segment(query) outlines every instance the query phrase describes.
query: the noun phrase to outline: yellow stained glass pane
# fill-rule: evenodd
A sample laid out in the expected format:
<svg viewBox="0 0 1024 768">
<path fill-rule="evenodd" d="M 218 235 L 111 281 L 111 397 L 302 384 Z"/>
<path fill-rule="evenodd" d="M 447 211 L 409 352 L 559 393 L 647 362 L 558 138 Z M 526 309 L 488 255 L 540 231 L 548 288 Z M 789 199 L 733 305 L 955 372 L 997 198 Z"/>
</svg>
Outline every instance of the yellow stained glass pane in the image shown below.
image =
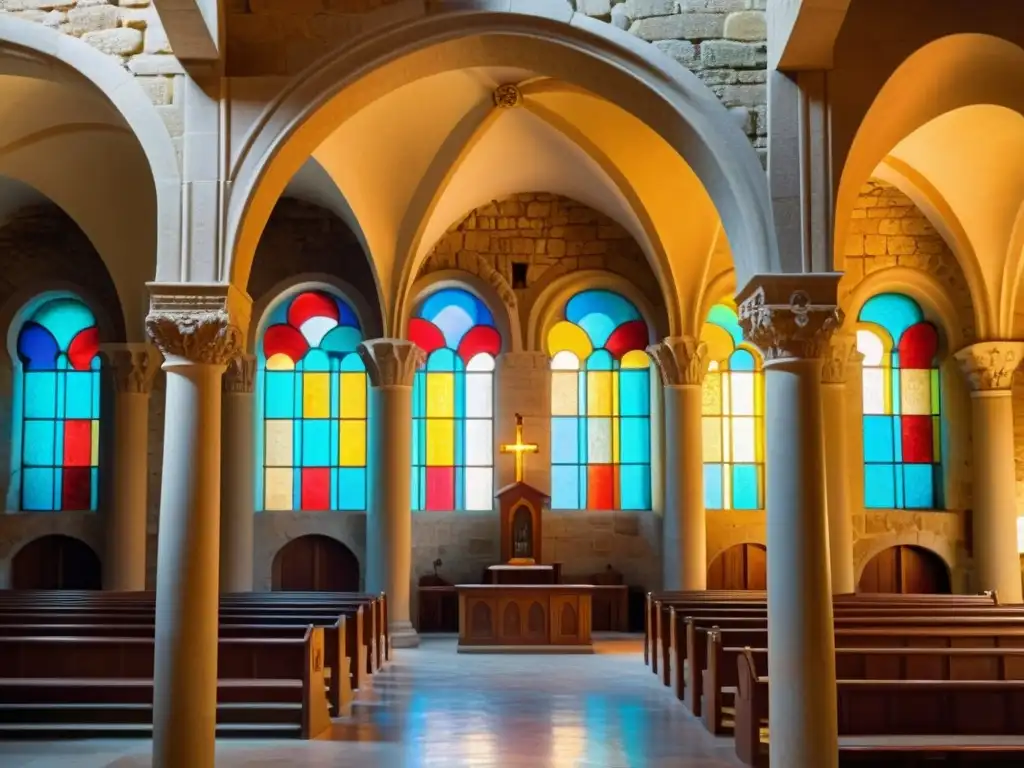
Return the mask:
<svg viewBox="0 0 1024 768">
<path fill-rule="evenodd" d="M 764 419 L 759 415 L 755 420 L 755 441 L 756 463 L 764 463 L 765 436 L 764 429 Z M 757 407 L 760 412 L 760 400 Z"/>
<path fill-rule="evenodd" d="M 755 420 L 751 417 L 748 418 L 732 418 L 732 456 L 734 462 L 753 463 L 756 459 L 756 439 Z"/>
<path fill-rule="evenodd" d="M 560 321 L 554 325 L 548 333 L 547 342 L 547 349 L 549 356 L 555 356 L 558 352 L 567 351 L 571 352 L 580 360 L 586 360 L 592 352 L 592 345 L 589 338 L 584 330 L 573 323 L 566 321 Z"/>
<path fill-rule="evenodd" d="M 99 419 L 93 419 L 91 425 L 91 466 L 95 467 L 98 466 L 99 450 Z"/>
<path fill-rule="evenodd" d="M 901 413 L 907 415 L 931 415 L 931 370 L 900 369 L 899 374 L 901 378 L 900 386 Z"/>
<path fill-rule="evenodd" d="M 264 509 L 274 511 L 293 509 L 293 490 L 292 486 L 294 470 L 290 468 L 269 468 L 265 471 L 264 480 Z"/>
<path fill-rule="evenodd" d="M 588 407 L 587 416 L 612 416 L 612 385 L 613 373 L 608 371 L 587 372 L 587 401 Z"/>
<path fill-rule="evenodd" d="M 366 421 L 360 420 L 342 420 L 340 424 L 339 445 L 339 465 L 345 467 L 361 467 L 366 465 Z"/>
<path fill-rule="evenodd" d="M 575 372 L 557 372 L 552 372 L 552 415 L 576 415 L 578 406 L 578 392 L 579 374 Z"/>
<path fill-rule="evenodd" d="M 426 414 L 428 418 L 449 418 L 455 415 L 454 397 L 454 373 L 436 372 L 428 372 L 426 376 Z"/>
<path fill-rule="evenodd" d="M 729 462 L 733 461 L 732 452 L 732 431 L 735 420 L 729 417 L 722 418 L 722 462 Z"/>
<path fill-rule="evenodd" d="M 648 368 L 650 363 L 650 359 L 644 350 L 632 350 L 624 354 L 620 362 L 621 369 L 641 369 Z"/>
<path fill-rule="evenodd" d="M 618 373 L 613 373 L 611 380 L 612 391 L 611 398 L 611 407 L 613 416 L 619 416 L 620 386 L 620 379 Z"/>
<path fill-rule="evenodd" d="M 885 371 L 880 368 L 864 368 L 862 377 L 863 395 L 863 414 L 887 414 L 887 388 L 885 384 Z"/>
<path fill-rule="evenodd" d="M 732 469 L 728 466 L 723 467 L 722 478 L 723 509 L 733 509 L 732 490 Z"/>
<path fill-rule="evenodd" d="M 704 462 L 720 462 L 722 459 L 722 430 L 721 419 L 717 417 L 704 417 L 702 420 L 702 450 Z"/>
<path fill-rule="evenodd" d="M 340 374 L 340 416 L 344 419 L 362 419 L 366 417 L 367 409 L 366 392 L 366 374 L 361 372 L 345 372 Z"/>
<path fill-rule="evenodd" d="M 755 400 L 754 389 L 754 373 L 730 373 L 731 412 L 733 415 L 748 416 L 754 415 L 754 404 Z"/>
<path fill-rule="evenodd" d="M 302 378 L 303 394 L 303 416 L 307 418 L 327 418 L 330 414 L 330 373 L 305 373 Z"/>
<path fill-rule="evenodd" d="M 708 416 L 721 414 L 721 383 L 722 373 L 708 373 L 705 377 L 702 388 L 702 413 Z"/>
<path fill-rule="evenodd" d="M 426 419 L 426 436 L 427 466 L 454 466 L 454 419 Z"/>
<path fill-rule="evenodd" d="M 289 420 L 267 420 L 264 427 L 265 435 L 265 464 L 269 467 L 289 467 L 293 465 L 293 422 Z"/>
<path fill-rule="evenodd" d="M 939 415 L 940 411 L 939 375 L 938 369 L 933 369 L 930 371 L 931 387 L 931 413 L 934 415 Z"/>
<path fill-rule="evenodd" d="M 266 370 L 294 370 L 294 364 L 290 357 L 281 353 L 273 355 L 266 361 Z"/>
</svg>

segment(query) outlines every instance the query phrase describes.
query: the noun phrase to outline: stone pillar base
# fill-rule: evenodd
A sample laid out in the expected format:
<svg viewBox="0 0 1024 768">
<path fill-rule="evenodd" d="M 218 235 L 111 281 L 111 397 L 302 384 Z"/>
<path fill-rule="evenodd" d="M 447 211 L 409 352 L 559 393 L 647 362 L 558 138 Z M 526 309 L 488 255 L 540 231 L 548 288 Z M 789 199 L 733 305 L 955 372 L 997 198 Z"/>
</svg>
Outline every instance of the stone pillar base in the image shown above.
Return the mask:
<svg viewBox="0 0 1024 768">
<path fill-rule="evenodd" d="M 389 623 L 389 629 L 390 643 L 392 648 L 412 648 L 420 646 L 420 637 L 410 621 L 406 620 L 400 620 Z"/>
</svg>

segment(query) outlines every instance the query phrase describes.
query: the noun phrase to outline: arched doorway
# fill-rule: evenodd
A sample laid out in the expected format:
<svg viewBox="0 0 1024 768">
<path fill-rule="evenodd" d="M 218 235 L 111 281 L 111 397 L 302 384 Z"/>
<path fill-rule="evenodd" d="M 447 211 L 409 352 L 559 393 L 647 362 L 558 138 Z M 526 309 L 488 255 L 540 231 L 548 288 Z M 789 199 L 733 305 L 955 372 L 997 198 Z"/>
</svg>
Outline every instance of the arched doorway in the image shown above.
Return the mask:
<svg viewBox="0 0 1024 768">
<path fill-rule="evenodd" d="M 708 568 L 707 589 L 747 590 L 766 590 L 766 549 L 763 545 L 749 543 L 735 545 L 720 553 L 711 563 Z"/>
<path fill-rule="evenodd" d="M 342 543 L 327 536 L 313 534 L 299 537 L 291 541 L 279 550 L 274 559 L 272 569 L 272 590 L 277 591 L 325 591 L 358 592 L 360 585 L 359 563 L 355 555 Z"/>
<path fill-rule="evenodd" d="M 951 588 L 949 570 L 941 558 L 933 552 L 918 546 L 903 545 L 888 548 L 874 556 L 864 567 L 857 588 L 857 592 L 876 593 L 929 594 L 951 594 Z"/>
<path fill-rule="evenodd" d="M 33 540 L 20 549 L 12 561 L 11 585 L 13 589 L 28 590 L 51 589 L 82 590 L 97 590 L 101 588 L 101 565 L 99 557 L 88 545 L 78 539 L 63 535 L 48 535 Z"/>
</svg>

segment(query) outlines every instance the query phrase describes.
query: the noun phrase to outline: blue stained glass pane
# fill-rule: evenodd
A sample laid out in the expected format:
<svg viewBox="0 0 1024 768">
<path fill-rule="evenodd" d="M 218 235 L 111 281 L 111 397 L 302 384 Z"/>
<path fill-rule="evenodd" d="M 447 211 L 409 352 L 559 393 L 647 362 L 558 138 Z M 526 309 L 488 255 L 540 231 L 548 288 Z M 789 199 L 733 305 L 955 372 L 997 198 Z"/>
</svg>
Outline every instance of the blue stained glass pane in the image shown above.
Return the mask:
<svg viewBox="0 0 1024 768">
<path fill-rule="evenodd" d="M 352 327 L 358 329 L 360 328 L 360 323 L 355 313 L 347 303 L 336 296 L 333 296 L 338 307 L 339 313 L 339 325 Z"/>
<path fill-rule="evenodd" d="M 878 508 L 887 509 L 896 507 L 896 494 L 894 466 L 889 464 L 866 464 L 865 469 L 865 507 L 870 508 Z"/>
<path fill-rule="evenodd" d="M 609 371 L 614 369 L 614 359 L 609 351 L 601 349 L 597 349 L 591 354 L 586 361 L 585 366 L 586 370 L 594 370 Z"/>
<path fill-rule="evenodd" d="M 57 355 L 59 351 L 57 342 L 49 331 L 36 323 L 28 322 L 22 328 L 19 334 L 17 345 L 19 357 L 27 370 L 52 370 L 55 366 Z"/>
<path fill-rule="evenodd" d="M 449 288 L 435 292 L 423 301 L 417 316 L 433 322 L 444 331 L 444 327 L 435 321 L 449 307 L 456 307 L 472 321 L 467 329 L 473 325 L 478 324 L 494 326 L 493 316 L 487 306 L 474 295 L 466 290 L 458 288 Z"/>
<path fill-rule="evenodd" d="M 905 295 L 892 293 L 875 295 L 864 304 L 859 314 L 858 319 L 863 322 L 870 322 L 881 326 L 889 332 L 893 341 L 893 346 L 897 346 L 904 331 L 911 326 L 924 319 L 923 313 L 916 301 Z"/>
<path fill-rule="evenodd" d="M 331 370 L 330 359 L 325 351 L 319 349 L 315 349 L 309 351 L 303 359 L 301 363 L 302 370 L 306 372 L 325 372 Z"/>
<path fill-rule="evenodd" d="M 424 470 L 418 467 L 414 466 L 411 473 L 411 508 L 414 510 L 422 510 L 424 503 L 422 496 L 421 489 L 422 477 Z"/>
<path fill-rule="evenodd" d="M 704 463 L 704 487 L 705 509 L 719 510 L 724 508 L 722 476 L 723 468 L 721 464 L 713 463 Z"/>
<path fill-rule="evenodd" d="M 455 510 L 464 509 L 466 505 L 465 502 L 465 468 L 458 465 L 455 469 L 454 484 L 455 482 Z"/>
<path fill-rule="evenodd" d="M 92 409 L 91 418 L 100 418 L 100 406 L 101 380 L 97 369 L 91 375 Z"/>
<path fill-rule="evenodd" d="M 901 419 L 897 417 L 892 418 L 893 424 L 893 450 L 894 460 L 898 462 L 903 462 L 902 445 L 902 436 Z"/>
<path fill-rule="evenodd" d="M 65 418 L 82 419 L 91 418 L 93 401 L 92 382 L 94 374 L 90 372 L 70 372 L 65 375 Z"/>
<path fill-rule="evenodd" d="M 620 505 L 623 510 L 647 510 L 651 508 L 650 487 L 650 478 L 649 465 L 623 465 L 619 467 L 620 477 Z"/>
<path fill-rule="evenodd" d="M 645 417 L 628 417 L 620 419 L 620 460 L 623 464 L 630 463 L 646 463 L 650 461 L 650 434 L 649 419 Z"/>
<path fill-rule="evenodd" d="M 96 510 L 98 507 L 99 481 L 98 468 L 94 467 L 91 471 L 90 500 L 90 510 Z"/>
<path fill-rule="evenodd" d="M 54 509 L 54 470 L 48 469 L 24 468 L 22 476 L 22 508 L 27 511 L 48 511 Z"/>
<path fill-rule="evenodd" d="M 759 508 L 758 487 L 758 466 L 751 464 L 739 464 L 732 467 L 733 476 L 732 487 L 732 508 L 739 510 L 753 510 Z"/>
<path fill-rule="evenodd" d="M 59 298 L 47 302 L 34 312 L 32 318 L 35 322 L 49 330 L 53 336 L 61 350 L 67 351 L 69 345 L 74 338 L 81 330 L 95 325 L 95 320 L 90 310 L 78 300 L 73 298 Z"/>
<path fill-rule="evenodd" d="M 554 465 L 551 469 L 551 479 L 552 509 L 580 509 L 578 468 L 574 466 Z"/>
<path fill-rule="evenodd" d="M 464 465 L 466 460 L 465 453 L 465 420 L 456 420 L 454 424 L 454 453 L 455 465 L 459 466 Z"/>
<path fill-rule="evenodd" d="M 864 441 L 864 460 L 868 462 L 893 462 L 893 449 L 894 445 L 893 430 L 894 419 L 890 416 L 878 415 L 867 415 L 863 417 Z"/>
<path fill-rule="evenodd" d="M 340 364 L 340 370 L 344 372 L 365 372 L 365 365 L 358 354 L 352 353 L 354 354 L 348 354 L 343 357 Z"/>
<path fill-rule="evenodd" d="M 552 452 L 552 462 L 556 464 L 575 464 L 579 462 L 579 420 L 575 417 L 555 417 L 552 422 L 551 448 Z"/>
<path fill-rule="evenodd" d="M 735 351 L 729 358 L 729 369 L 732 371 L 752 371 L 756 370 L 755 360 L 752 354 L 748 351 L 744 349 L 740 349 Z"/>
<path fill-rule="evenodd" d="M 321 341 L 319 348 L 337 357 L 354 352 L 362 339 L 361 331 L 355 327 L 339 325 L 327 333 Z"/>
<path fill-rule="evenodd" d="M 930 464 L 905 464 L 902 468 L 904 476 L 905 507 L 909 509 L 933 509 L 935 504 L 934 493 L 934 467 Z"/>
<path fill-rule="evenodd" d="M 362 510 L 366 508 L 366 468 L 357 468 L 343 467 L 336 470 L 338 474 L 339 500 L 339 508 L 343 510 Z"/>
<path fill-rule="evenodd" d="M 412 461 L 413 465 L 419 465 L 424 463 L 425 456 L 421 446 L 421 441 L 423 440 L 424 422 L 422 419 L 414 419 L 412 427 Z"/>
<path fill-rule="evenodd" d="M 619 372 L 619 411 L 622 416 L 648 416 L 650 412 L 650 393 L 649 372 L 645 370 L 638 370 L 626 369 Z"/>
<path fill-rule="evenodd" d="M 301 416 L 301 412 L 296 412 L 295 382 L 296 376 L 292 371 L 267 371 L 265 375 L 265 410 L 264 417 L 268 419 L 279 418 L 291 418 L 297 416 Z"/>
<path fill-rule="evenodd" d="M 64 455 L 64 433 L 63 422 L 56 422 L 54 432 L 54 456 L 58 461 L 53 462 L 56 464 L 62 464 L 62 458 Z M 58 477 L 58 484 L 54 487 L 60 488 Z"/>
<path fill-rule="evenodd" d="M 584 464 L 577 468 L 577 475 L 579 487 L 579 509 L 586 509 L 589 502 L 588 495 L 588 466 Z"/>
<path fill-rule="evenodd" d="M 736 312 L 727 306 L 720 304 L 715 304 L 710 310 L 708 316 L 708 322 L 712 323 L 721 327 L 731 335 L 736 345 L 740 344 L 743 340 L 743 335 Z"/>
<path fill-rule="evenodd" d="M 309 467 L 321 467 L 331 465 L 330 454 L 330 429 L 332 422 L 328 420 L 307 420 L 303 421 L 303 443 L 302 466 Z"/>
<path fill-rule="evenodd" d="M 24 379 L 24 414 L 26 418 L 52 418 L 56 416 L 56 380 L 57 374 L 49 372 L 26 372 Z"/>
<path fill-rule="evenodd" d="M 427 371 L 435 371 L 450 372 L 458 370 L 460 361 L 455 351 L 447 348 L 440 348 L 431 353 L 426 364 Z"/>
<path fill-rule="evenodd" d="M 891 382 L 891 394 L 892 398 L 891 413 L 896 414 L 901 414 L 901 390 L 900 385 L 902 376 L 894 373 L 889 377 Z M 893 355 L 894 365 L 899 355 Z"/>
<path fill-rule="evenodd" d="M 586 414 L 588 411 L 587 398 L 587 380 L 586 373 L 581 371 L 578 375 L 578 385 L 577 390 L 578 396 L 577 413 L 582 414 Z"/>
<path fill-rule="evenodd" d="M 894 467 L 895 491 L 896 505 L 902 508 L 906 506 L 904 478 L 904 475 L 899 466 Z"/>
<path fill-rule="evenodd" d="M 618 294 L 604 290 L 588 290 L 575 295 L 566 305 L 565 316 L 567 320 L 578 325 L 586 331 L 595 347 L 603 347 L 608 337 L 614 329 L 626 322 L 641 319 L 640 313 L 630 301 Z"/>
<path fill-rule="evenodd" d="M 56 450 L 55 432 L 57 431 L 57 422 L 51 421 L 25 421 L 24 425 L 23 438 L 23 464 L 27 466 L 52 466 L 58 463 L 55 459 L 57 455 Z"/>
</svg>

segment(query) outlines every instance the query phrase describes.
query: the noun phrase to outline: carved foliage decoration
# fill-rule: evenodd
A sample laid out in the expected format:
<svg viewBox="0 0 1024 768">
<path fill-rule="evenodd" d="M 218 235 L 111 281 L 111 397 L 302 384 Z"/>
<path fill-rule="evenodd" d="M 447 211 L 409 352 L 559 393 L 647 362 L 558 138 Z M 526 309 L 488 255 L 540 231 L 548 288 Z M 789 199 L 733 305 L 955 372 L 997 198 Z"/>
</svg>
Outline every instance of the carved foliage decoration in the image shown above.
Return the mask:
<svg viewBox="0 0 1024 768">
<path fill-rule="evenodd" d="M 667 337 L 663 342 L 649 346 L 647 352 L 656 364 L 660 372 L 663 385 L 667 386 L 680 385 L 700 385 L 708 368 L 709 361 L 707 344 L 691 336 Z"/>
<path fill-rule="evenodd" d="M 847 373 L 850 363 L 864 356 L 856 350 L 856 338 L 853 334 L 845 333 L 832 335 L 826 353 L 822 373 L 822 382 L 827 383 L 842 384 L 846 382 Z"/>
<path fill-rule="evenodd" d="M 232 324 L 229 313 L 223 309 L 212 309 L 158 308 L 154 305 L 146 319 L 147 332 L 164 355 L 183 358 L 195 363 L 208 364 L 224 364 L 240 354 L 243 348 L 243 338 L 240 329 Z"/>
<path fill-rule="evenodd" d="M 834 303 L 814 303 L 807 291 L 800 289 L 793 290 L 786 301 L 770 302 L 763 286 L 759 286 L 752 294 L 742 301 L 739 307 L 739 321 L 745 337 L 762 351 L 766 362 L 790 358 L 811 359 L 825 357 L 831 335 L 842 325 L 843 313 Z"/>
<path fill-rule="evenodd" d="M 101 350 L 107 362 L 107 367 L 111 374 L 115 388 L 118 393 L 147 394 L 151 392 L 154 380 L 160 368 L 160 354 L 154 346 L 147 344 L 116 344 L 114 345 L 104 345 Z"/>
<path fill-rule="evenodd" d="M 240 355 L 229 362 L 223 377 L 223 388 L 224 392 L 242 394 L 254 392 L 254 383 L 256 367 L 256 358 L 252 355 Z"/>
<path fill-rule="evenodd" d="M 373 387 L 390 386 L 412 386 L 415 373 L 425 360 L 425 355 L 422 349 L 411 342 L 399 339 L 377 339 L 361 342 L 358 347 L 357 351 L 365 366 Z"/>
<path fill-rule="evenodd" d="M 972 390 L 979 391 L 1008 390 L 1012 383 L 1013 374 L 1019 366 L 1024 349 L 1024 342 L 1006 341 L 988 341 L 974 344 L 959 351 L 955 356 Z"/>
</svg>

